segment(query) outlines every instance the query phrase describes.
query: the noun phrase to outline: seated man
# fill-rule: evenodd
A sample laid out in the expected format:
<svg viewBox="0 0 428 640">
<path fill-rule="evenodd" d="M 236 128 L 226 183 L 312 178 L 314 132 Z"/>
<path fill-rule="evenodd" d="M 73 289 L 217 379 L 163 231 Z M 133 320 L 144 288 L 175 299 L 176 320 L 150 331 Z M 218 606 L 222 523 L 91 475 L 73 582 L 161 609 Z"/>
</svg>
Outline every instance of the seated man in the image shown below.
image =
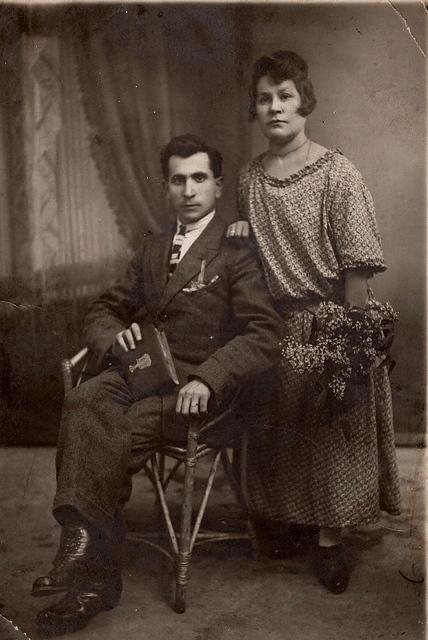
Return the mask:
<svg viewBox="0 0 428 640">
<path fill-rule="evenodd" d="M 250 246 L 237 245 L 224 241 L 226 225 L 215 211 L 216 200 L 221 196 L 222 156 L 194 135 L 174 137 L 160 153 L 168 200 L 178 221 L 172 230 L 157 236 L 148 235 L 145 242 L 132 261 L 124 278 L 92 304 L 86 319 L 84 334 L 87 344 L 102 362 L 108 353 L 132 350 L 141 338 L 142 324 L 149 317 L 166 333 L 181 385 L 179 392 L 135 400 L 118 367 L 114 364 L 67 394 L 64 403 L 57 453 L 57 488 L 53 512 L 62 529 L 60 545 L 51 571 L 34 582 L 33 595 L 45 595 L 67 592 L 62 600 L 39 613 L 37 622 L 46 632 L 69 631 L 84 627 L 93 616 L 118 604 L 121 590 L 119 548 L 124 536 L 120 515 L 123 505 L 129 497 L 131 474 L 141 468 L 144 457 L 165 440 L 186 441 L 185 416 L 207 413 L 209 400 L 219 406 L 238 385 L 272 366 L 277 356 L 279 318 L 274 311 L 257 262 Z M 139 454 L 139 464 L 135 464 L 135 453 Z"/>
</svg>

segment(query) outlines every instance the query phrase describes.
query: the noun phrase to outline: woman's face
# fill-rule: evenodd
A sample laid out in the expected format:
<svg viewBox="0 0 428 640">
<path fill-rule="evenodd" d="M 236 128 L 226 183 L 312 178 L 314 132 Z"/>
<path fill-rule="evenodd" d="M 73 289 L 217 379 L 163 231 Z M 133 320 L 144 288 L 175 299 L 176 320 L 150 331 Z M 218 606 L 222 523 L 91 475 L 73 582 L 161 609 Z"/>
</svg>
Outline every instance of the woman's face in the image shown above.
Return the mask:
<svg viewBox="0 0 428 640">
<path fill-rule="evenodd" d="M 304 130 L 306 118 L 298 113 L 298 110 L 301 105 L 301 99 L 293 80 L 285 80 L 277 84 L 268 76 L 262 76 L 257 84 L 256 107 L 257 119 L 263 133 L 269 140 L 275 141 L 280 143 L 289 141 L 295 138 L 298 134 Z"/>
</svg>

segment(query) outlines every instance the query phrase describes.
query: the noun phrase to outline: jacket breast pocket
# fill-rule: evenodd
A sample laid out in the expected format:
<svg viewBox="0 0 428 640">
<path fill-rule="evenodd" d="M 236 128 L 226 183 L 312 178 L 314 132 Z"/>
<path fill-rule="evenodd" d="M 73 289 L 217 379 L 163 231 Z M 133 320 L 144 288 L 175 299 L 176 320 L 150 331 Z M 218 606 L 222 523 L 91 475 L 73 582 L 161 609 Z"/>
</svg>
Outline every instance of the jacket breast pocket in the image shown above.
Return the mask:
<svg viewBox="0 0 428 640">
<path fill-rule="evenodd" d="M 217 293 L 218 291 L 224 284 L 224 283 L 219 275 L 218 277 L 214 277 L 211 281 L 201 286 L 196 283 L 191 283 L 186 287 L 182 289 L 182 293 L 187 296 L 192 297 L 197 297 L 209 294 L 210 293 Z"/>
</svg>

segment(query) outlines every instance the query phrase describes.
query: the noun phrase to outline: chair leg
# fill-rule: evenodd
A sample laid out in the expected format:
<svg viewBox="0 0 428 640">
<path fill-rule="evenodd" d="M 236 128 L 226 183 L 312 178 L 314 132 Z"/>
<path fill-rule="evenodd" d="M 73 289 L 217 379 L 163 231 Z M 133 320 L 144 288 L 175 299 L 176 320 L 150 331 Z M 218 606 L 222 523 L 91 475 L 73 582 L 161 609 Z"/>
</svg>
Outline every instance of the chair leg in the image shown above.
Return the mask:
<svg viewBox="0 0 428 640">
<path fill-rule="evenodd" d="M 188 430 L 187 447 L 185 463 L 184 493 L 181 514 L 179 549 L 177 556 L 176 577 L 176 585 L 174 609 L 176 613 L 184 613 L 186 608 L 186 592 L 189 576 L 189 568 L 191 556 L 191 543 L 192 523 L 193 501 L 195 469 L 197 461 L 196 453 L 199 434 L 199 429 L 196 422 L 190 421 Z"/>
<path fill-rule="evenodd" d="M 158 530 L 162 532 L 162 526 L 164 521 L 163 518 L 162 506 L 160 500 L 159 494 L 160 493 L 156 492 L 155 497 L 155 504 Z M 161 484 L 164 489 L 165 462 L 165 456 L 161 453 L 156 453 L 155 455 L 158 466 L 159 473 Z"/>
</svg>

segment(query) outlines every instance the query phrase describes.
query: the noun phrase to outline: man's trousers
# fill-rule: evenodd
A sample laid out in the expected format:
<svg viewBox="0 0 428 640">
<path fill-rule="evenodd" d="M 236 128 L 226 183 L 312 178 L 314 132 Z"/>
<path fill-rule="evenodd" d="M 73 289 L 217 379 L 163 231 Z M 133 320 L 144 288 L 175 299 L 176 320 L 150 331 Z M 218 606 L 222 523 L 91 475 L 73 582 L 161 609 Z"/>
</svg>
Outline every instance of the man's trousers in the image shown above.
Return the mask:
<svg viewBox="0 0 428 640">
<path fill-rule="evenodd" d="M 151 397 L 135 402 L 124 379 L 116 369 L 112 368 L 87 381 L 67 393 L 64 402 L 57 451 L 57 488 L 53 510 L 59 520 L 64 507 L 76 509 L 85 519 L 98 528 L 108 531 L 112 529 L 115 516 L 129 498 L 132 484 L 132 474 L 141 469 L 149 454 L 164 442 L 175 442 L 183 444 L 186 440 L 187 429 L 185 418 L 175 415 L 176 394 L 159 397 Z"/>
</svg>

